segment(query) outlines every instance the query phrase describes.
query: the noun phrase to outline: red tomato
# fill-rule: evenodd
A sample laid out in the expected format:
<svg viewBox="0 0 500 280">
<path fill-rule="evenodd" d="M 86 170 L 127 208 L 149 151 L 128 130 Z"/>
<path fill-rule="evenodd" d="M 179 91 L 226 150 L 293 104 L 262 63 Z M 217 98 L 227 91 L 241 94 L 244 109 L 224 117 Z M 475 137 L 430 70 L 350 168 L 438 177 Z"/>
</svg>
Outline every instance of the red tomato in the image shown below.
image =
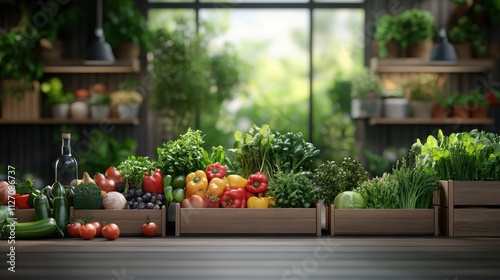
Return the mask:
<svg viewBox="0 0 500 280">
<path fill-rule="evenodd" d="M 82 238 L 86 240 L 89 240 L 95 237 L 96 233 L 96 229 L 94 225 L 90 223 L 89 223 L 82 225 L 79 229 L 79 233 Z"/>
<path fill-rule="evenodd" d="M 114 240 L 119 237 L 120 232 L 119 228 L 116 224 L 112 223 L 108 223 L 110 224 L 106 224 L 102 229 L 102 235 L 108 240 Z"/>
<path fill-rule="evenodd" d="M 97 221 L 96 221 L 92 222 L 92 223 L 96 229 L 96 236 L 99 236 L 100 235 L 102 230 L 102 225 Z"/>
<path fill-rule="evenodd" d="M 94 180 L 97 185 L 99 186 L 106 178 L 103 174 L 99 173 L 98 174 L 94 176 Z"/>
<path fill-rule="evenodd" d="M 81 227 L 81 223 L 79 222 L 74 222 L 72 223 L 71 223 L 66 226 L 66 230 L 70 237 L 76 238 L 80 237 L 79 228 Z"/>
<path fill-rule="evenodd" d="M 158 226 L 153 222 L 146 222 L 142 225 L 141 229 L 143 234 L 146 236 L 150 237 L 155 236 L 158 230 Z"/>
<path fill-rule="evenodd" d="M 119 170 L 112 166 L 109 166 L 105 172 L 105 174 L 106 178 L 111 179 L 117 183 L 123 183 L 123 179 L 121 174 Z"/>
<path fill-rule="evenodd" d="M 102 191 L 109 192 L 116 191 L 116 182 L 111 179 L 106 179 L 106 178 L 102 180 L 98 184 L 96 180 L 96 183 L 100 188 Z"/>
</svg>

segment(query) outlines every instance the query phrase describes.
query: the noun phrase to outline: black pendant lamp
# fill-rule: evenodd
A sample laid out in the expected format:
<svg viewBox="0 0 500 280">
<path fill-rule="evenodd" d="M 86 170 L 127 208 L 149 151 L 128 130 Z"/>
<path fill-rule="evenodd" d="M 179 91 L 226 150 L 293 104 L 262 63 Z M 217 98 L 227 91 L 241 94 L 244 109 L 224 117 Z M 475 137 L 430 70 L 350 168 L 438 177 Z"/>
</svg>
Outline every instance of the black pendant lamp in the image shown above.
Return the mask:
<svg viewBox="0 0 500 280">
<path fill-rule="evenodd" d="M 437 41 L 433 48 L 430 59 L 433 62 L 438 62 L 455 63 L 457 60 L 457 56 L 454 48 L 452 44 L 447 39 L 446 31 L 443 27 L 439 33 Z"/>
<path fill-rule="evenodd" d="M 89 47 L 86 59 L 86 64 L 110 64 L 115 62 L 115 58 L 112 51 L 110 45 L 106 42 L 102 26 L 103 10 L 103 4 L 102 0 L 97 0 L 97 25 L 95 31 L 95 35 L 96 37 Z"/>
</svg>

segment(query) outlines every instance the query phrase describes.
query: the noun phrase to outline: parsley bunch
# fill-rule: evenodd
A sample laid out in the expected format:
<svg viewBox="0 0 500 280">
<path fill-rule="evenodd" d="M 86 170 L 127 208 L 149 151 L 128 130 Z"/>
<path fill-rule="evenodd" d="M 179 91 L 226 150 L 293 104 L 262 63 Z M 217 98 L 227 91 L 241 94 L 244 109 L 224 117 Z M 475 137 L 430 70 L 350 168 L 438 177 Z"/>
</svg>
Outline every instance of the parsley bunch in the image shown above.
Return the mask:
<svg viewBox="0 0 500 280">
<path fill-rule="evenodd" d="M 296 173 L 286 173 L 279 171 L 269 182 L 267 195 L 273 197 L 276 203 L 275 207 L 282 208 L 310 208 L 317 200 L 317 193 L 311 181 L 304 172 Z"/>
</svg>

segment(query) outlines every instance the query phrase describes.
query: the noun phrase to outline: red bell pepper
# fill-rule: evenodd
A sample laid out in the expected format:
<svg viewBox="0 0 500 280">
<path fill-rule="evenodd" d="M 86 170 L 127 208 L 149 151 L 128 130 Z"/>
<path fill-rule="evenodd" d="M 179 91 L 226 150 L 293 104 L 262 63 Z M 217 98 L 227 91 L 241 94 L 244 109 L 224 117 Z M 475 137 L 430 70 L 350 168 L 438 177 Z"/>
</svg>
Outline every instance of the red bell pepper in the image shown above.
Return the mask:
<svg viewBox="0 0 500 280">
<path fill-rule="evenodd" d="M 15 194 L 13 197 L 15 201 L 15 207 L 19 209 L 27 209 L 31 208 L 28 201 L 29 199 L 29 194 Z"/>
<path fill-rule="evenodd" d="M 262 172 L 258 172 L 253 174 L 249 175 L 247 182 L 246 190 L 249 192 L 257 194 L 262 193 L 260 194 L 264 195 L 267 193 L 268 189 L 268 178 L 266 174 Z"/>
<path fill-rule="evenodd" d="M 155 169 L 152 175 L 149 171 L 144 172 L 144 175 L 142 184 L 142 188 L 144 192 L 146 192 L 158 194 L 162 194 L 164 193 L 163 182 L 163 178 L 162 174 L 161 169 Z"/>
<path fill-rule="evenodd" d="M 221 198 L 220 197 L 221 202 L 221 206 L 224 208 L 246 208 L 247 200 L 247 193 L 245 189 L 241 188 L 234 189 L 226 188 L 226 190 Z"/>
<path fill-rule="evenodd" d="M 224 178 L 224 177 L 227 173 L 227 168 L 220 163 L 221 162 L 218 162 L 211 164 L 206 167 L 205 172 L 207 176 L 208 182 L 209 182 L 214 178 Z"/>
</svg>

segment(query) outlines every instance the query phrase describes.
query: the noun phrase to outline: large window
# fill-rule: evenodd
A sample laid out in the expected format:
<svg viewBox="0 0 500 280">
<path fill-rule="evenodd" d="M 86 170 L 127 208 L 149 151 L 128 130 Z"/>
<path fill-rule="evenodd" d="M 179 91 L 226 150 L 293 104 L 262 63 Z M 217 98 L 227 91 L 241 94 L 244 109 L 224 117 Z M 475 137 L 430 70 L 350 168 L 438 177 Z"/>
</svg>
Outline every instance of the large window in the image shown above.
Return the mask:
<svg viewBox="0 0 500 280">
<path fill-rule="evenodd" d="M 345 104 L 350 92 L 335 90 L 335 82 L 345 78 L 363 67 L 364 32 L 364 13 L 362 0 L 319 0 L 315 1 L 299 0 L 278 0 L 200 1 L 150 1 L 149 17 L 151 25 L 158 28 L 173 28 L 175 18 L 184 17 L 187 25 L 194 29 L 208 24 L 213 30 L 217 30 L 218 36 L 210 41 L 210 47 L 215 49 L 224 47 L 229 42 L 245 65 L 245 80 L 236 98 L 224 101 L 224 105 L 211 116 L 201 116 L 198 126 L 207 135 L 205 140 L 209 146 L 221 144 L 228 148 L 233 142 L 233 134 L 235 130 L 247 131 L 251 124 L 269 124 L 273 130 L 284 132 L 290 131 L 301 132 L 320 149 L 330 159 L 347 155 L 352 155 L 354 147 L 354 126 L 348 115 Z"/>
</svg>

